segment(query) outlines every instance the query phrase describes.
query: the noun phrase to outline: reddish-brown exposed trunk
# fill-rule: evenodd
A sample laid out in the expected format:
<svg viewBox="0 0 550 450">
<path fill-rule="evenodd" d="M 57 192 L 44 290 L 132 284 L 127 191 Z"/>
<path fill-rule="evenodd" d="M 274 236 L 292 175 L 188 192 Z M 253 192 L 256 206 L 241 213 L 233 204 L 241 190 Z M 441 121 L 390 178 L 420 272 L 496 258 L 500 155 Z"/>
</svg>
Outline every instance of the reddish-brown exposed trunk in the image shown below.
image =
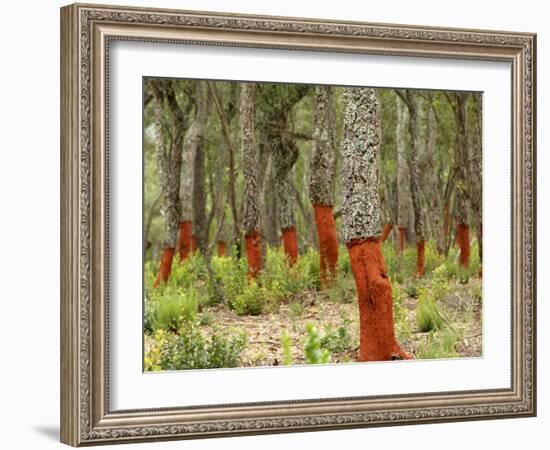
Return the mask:
<svg viewBox="0 0 550 450">
<path fill-rule="evenodd" d="M 217 244 L 217 253 L 219 257 L 225 257 L 226 255 L 226 242 L 221 240 L 219 240 Z"/>
<path fill-rule="evenodd" d="M 261 269 L 262 264 L 261 253 L 261 241 L 259 233 L 253 233 L 245 236 L 246 248 L 247 259 L 248 265 L 248 276 L 251 278 L 256 278 Z"/>
<path fill-rule="evenodd" d="M 406 243 L 406 228 L 402 227 L 399 227 L 399 252 L 402 253 L 403 253 Z"/>
<path fill-rule="evenodd" d="M 161 282 L 165 283 L 167 282 L 171 272 L 173 257 L 174 257 L 175 249 L 173 247 L 164 249 L 161 260 L 159 271 L 153 286 L 155 288 L 159 286 Z"/>
<path fill-rule="evenodd" d="M 380 238 L 380 242 L 382 243 L 385 241 L 392 230 L 393 229 L 393 225 L 390 223 L 385 223 L 383 228 L 381 237 Z"/>
<path fill-rule="evenodd" d="M 328 281 L 333 277 L 336 271 L 338 262 L 338 242 L 336 232 L 336 227 L 333 213 L 332 206 L 320 205 L 313 205 L 314 207 L 316 225 L 318 234 L 320 258 L 320 278 L 321 286 L 325 286 Z"/>
<path fill-rule="evenodd" d="M 469 226 L 466 224 L 458 224 L 457 235 L 457 243 L 460 249 L 459 262 L 461 266 L 465 267 L 469 266 L 470 253 L 470 249 Z"/>
<path fill-rule="evenodd" d="M 289 259 L 290 266 L 292 266 L 296 263 L 298 255 L 298 249 L 296 233 L 296 229 L 293 227 L 282 230 L 283 245 L 285 253 Z"/>
<path fill-rule="evenodd" d="M 188 256 L 191 251 L 192 224 L 192 221 L 185 221 L 180 223 L 178 240 L 177 249 L 180 260 L 181 261 L 185 260 Z"/>
<path fill-rule="evenodd" d="M 416 276 L 420 278 L 423 278 L 425 274 L 425 242 L 424 240 L 417 242 L 417 249 L 416 272 Z"/>
<path fill-rule="evenodd" d="M 360 338 L 359 361 L 381 361 L 399 358 L 411 360 L 411 356 L 401 349 L 395 338 L 394 330 L 393 309 L 391 287 L 380 246 L 379 240 L 375 238 L 352 242 L 348 244 L 352 270 L 355 280 L 358 297 L 360 320 Z"/>
</svg>

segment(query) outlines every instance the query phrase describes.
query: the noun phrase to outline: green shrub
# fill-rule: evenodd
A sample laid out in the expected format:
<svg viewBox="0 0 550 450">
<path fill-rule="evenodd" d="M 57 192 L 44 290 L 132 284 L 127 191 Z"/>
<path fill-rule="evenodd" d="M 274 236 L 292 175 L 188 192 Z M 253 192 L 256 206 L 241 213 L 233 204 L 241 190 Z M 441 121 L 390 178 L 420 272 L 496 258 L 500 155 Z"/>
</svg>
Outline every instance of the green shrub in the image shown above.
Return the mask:
<svg viewBox="0 0 550 450">
<path fill-rule="evenodd" d="M 143 315 L 144 325 L 144 331 L 148 333 L 153 333 L 155 328 L 154 327 L 154 320 L 156 313 L 156 302 L 151 301 L 146 297 L 144 301 L 144 311 Z"/>
<path fill-rule="evenodd" d="M 195 322 L 185 322 L 176 334 L 168 333 L 162 331 L 155 333 L 154 343 L 145 356 L 145 368 L 151 370 L 174 370 L 219 368 L 236 367 L 240 364 L 242 352 L 246 345 L 246 336 L 242 333 L 231 335 L 222 334 L 216 331 L 211 336 L 207 336 L 200 331 L 199 325 Z"/>
<path fill-rule="evenodd" d="M 179 257 L 176 255 L 173 262 L 170 277 L 168 281 L 168 286 L 184 288 L 190 287 L 197 288 L 197 283 L 202 282 L 207 278 L 207 273 L 206 264 L 203 256 L 200 253 L 196 252 L 191 254 L 182 262 L 179 261 Z"/>
<path fill-rule="evenodd" d="M 434 269 L 444 264 L 445 260 L 444 256 L 439 254 L 437 250 L 436 242 L 433 240 L 429 240 L 431 241 L 426 241 L 425 246 L 425 271 L 427 275 L 431 274 Z"/>
<path fill-rule="evenodd" d="M 320 338 L 318 333 L 312 323 L 308 323 L 306 326 L 307 335 L 304 349 L 305 355 L 306 364 L 325 364 L 329 362 L 330 358 L 329 351 L 325 348 L 324 350 L 321 346 Z"/>
<path fill-rule="evenodd" d="M 241 294 L 236 295 L 234 299 L 230 300 L 228 306 L 238 315 L 257 315 L 261 314 L 269 294 L 267 289 L 258 285 L 255 280 L 251 280 Z"/>
<path fill-rule="evenodd" d="M 350 256 L 349 257 L 349 252 L 345 246 L 340 246 L 339 248 L 338 263 L 339 272 L 345 275 L 349 275 L 352 274 Z"/>
<path fill-rule="evenodd" d="M 482 300 L 482 285 L 481 281 L 476 281 L 478 282 L 472 283 L 471 291 L 472 295 L 478 304 L 481 304 Z"/>
<path fill-rule="evenodd" d="M 225 302 L 229 305 L 236 301 L 237 296 L 242 295 L 242 294 L 247 286 L 247 263 L 246 258 L 238 259 L 234 256 L 236 252 L 232 252 L 232 256 L 221 258 L 217 257 L 213 257 L 211 261 L 212 270 L 217 279 L 219 286 L 223 293 Z M 212 291 L 211 295 L 215 295 Z"/>
<path fill-rule="evenodd" d="M 419 293 L 418 291 L 419 289 L 416 283 L 413 282 L 408 285 L 407 284 L 406 291 L 407 295 L 410 297 L 415 299 L 418 298 Z"/>
<path fill-rule="evenodd" d="M 349 331 L 351 323 L 351 320 L 347 318 L 343 318 L 342 324 L 336 328 L 330 325 L 325 327 L 323 335 L 320 339 L 320 347 L 327 350 L 333 354 L 340 354 L 352 348 L 352 337 Z"/>
<path fill-rule="evenodd" d="M 288 306 L 288 313 L 291 320 L 294 320 L 299 318 L 303 315 L 304 311 L 304 307 L 303 304 L 299 301 L 291 301 Z"/>
<path fill-rule="evenodd" d="M 198 319 L 199 324 L 202 326 L 207 326 L 213 324 L 215 319 L 214 320 L 214 316 L 210 313 L 206 312 L 203 312 Z"/>
<path fill-rule="evenodd" d="M 420 359 L 456 358 L 460 355 L 455 351 L 460 338 L 452 329 L 446 329 L 439 332 L 431 332 L 428 336 L 428 340 L 419 344 L 416 353 L 416 357 Z"/>
<path fill-rule="evenodd" d="M 427 288 L 423 288 L 420 290 L 416 312 L 416 320 L 419 331 L 426 332 L 433 330 L 439 329 L 443 326 L 443 321 L 432 296 Z"/>
<path fill-rule="evenodd" d="M 258 278 L 258 284 L 266 288 L 271 294 L 271 300 L 278 301 L 306 291 L 315 290 L 319 288 L 319 254 L 310 248 L 305 254 L 299 256 L 297 262 L 293 267 L 289 267 L 287 257 L 282 248 L 274 248 L 268 247 L 266 253 L 266 257 L 264 269 Z"/>
<path fill-rule="evenodd" d="M 430 283 L 432 293 L 433 297 L 436 302 L 442 300 L 448 291 L 449 287 L 449 283 L 446 277 L 446 264 L 442 264 L 433 270 L 432 275 L 432 279 Z"/>
<path fill-rule="evenodd" d="M 353 303 L 356 299 L 356 292 L 355 281 L 352 275 L 341 272 L 338 272 L 330 286 L 325 289 L 324 293 L 330 301 L 337 303 Z"/>
<path fill-rule="evenodd" d="M 199 306 L 199 299 L 196 291 L 192 288 L 184 289 L 168 286 L 163 289 L 159 289 L 153 301 L 155 305 L 150 308 L 154 308 L 154 312 L 150 320 L 152 329 L 156 330 L 161 329 L 168 331 L 176 332 L 184 321 L 191 321 L 195 319 Z"/>
<path fill-rule="evenodd" d="M 292 348 L 292 342 L 288 334 L 287 330 L 283 330 L 281 334 L 281 345 L 283 353 L 283 365 L 293 365 Z"/>
<path fill-rule="evenodd" d="M 405 292 L 398 283 L 391 280 L 392 287 L 393 309 L 394 325 L 397 335 L 399 341 L 408 340 L 410 336 L 410 331 L 407 308 L 405 304 L 406 296 Z"/>
</svg>

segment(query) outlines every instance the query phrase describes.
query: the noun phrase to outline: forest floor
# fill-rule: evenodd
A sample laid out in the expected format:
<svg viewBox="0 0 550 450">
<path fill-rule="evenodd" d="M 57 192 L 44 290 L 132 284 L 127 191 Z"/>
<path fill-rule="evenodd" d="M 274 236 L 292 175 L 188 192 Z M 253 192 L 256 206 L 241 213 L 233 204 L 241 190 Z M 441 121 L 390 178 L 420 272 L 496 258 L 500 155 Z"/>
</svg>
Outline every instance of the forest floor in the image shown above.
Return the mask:
<svg viewBox="0 0 550 450">
<path fill-rule="evenodd" d="M 281 338 L 284 332 L 291 340 L 292 364 L 305 364 L 306 324 L 313 324 L 322 337 L 324 331 L 334 330 L 344 327 L 351 343 L 359 343 L 359 320 L 356 302 L 344 303 L 329 300 L 321 291 L 308 291 L 290 301 L 282 301 L 277 311 L 256 316 L 250 315 L 239 316 L 222 303 L 203 308 L 201 314 L 206 324 L 201 328 L 206 335 L 212 335 L 219 326 L 226 330 L 245 331 L 247 338 L 247 344 L 241 357 L 241 367 L 271 366 L 281 365 L 284 358 Z M 445 322 L 445 328 L 454 332 L 456 357 L 482 357 L 482 304 L 473 293 L 481 284 L 481 279 L 470 279 L 469 284 L 449 281 L 448 291 L 438 303 L 438 308 Z M 403 348 L 415 358 L 424 358 L 431 359 L 430 354 L 423 351 L 433 338 L 432 332 L 422 332 L 418 330 L 416 318 L 418 299 L 407 295 L 403 303 L 407 316 L 401 319 L 409 325 L 406 333 L 396 333 Z M 357 359 L 358 345 L 348 345 L 342 352 L 331 352 L 330 363 L 352 362 Z M 151 337 L 146 335 L 146 348 L 150 347 Z M 433 354 L 433 358 L 442 356 Z"/>
</svg>

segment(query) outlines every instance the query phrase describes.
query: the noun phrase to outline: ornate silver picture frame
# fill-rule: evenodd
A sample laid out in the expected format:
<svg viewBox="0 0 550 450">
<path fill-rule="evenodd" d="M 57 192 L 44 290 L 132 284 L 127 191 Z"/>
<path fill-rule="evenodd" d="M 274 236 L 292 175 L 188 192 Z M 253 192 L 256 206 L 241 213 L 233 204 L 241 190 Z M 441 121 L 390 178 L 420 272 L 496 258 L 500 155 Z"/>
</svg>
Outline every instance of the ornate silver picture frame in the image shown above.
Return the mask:
<svg viewBox="0 0 550 450">
<path fill-rule="evenodd" d="M 535 416 L 536 411 L 536 181 L 536 35 L 528 33 L 439 28 L 216 13 L 75 4 L 61 8 L 61 442 L 74 446 L 158 440 L 336 429 L 360 427 Z M 381 396 L 357 396 L 342 398 L 248 402 L 167 408 L 115 410 L 110 406 L 109 361 L 109 203 L 109 50 L 114 41 L 153 42 L 163 44 L 197 44 L 219 46 L 462 60 L 507 62 L 511 67 L 511 225 L 511 331 L 510 386 L 506 388 L 397 394 Z"/>
</svg>

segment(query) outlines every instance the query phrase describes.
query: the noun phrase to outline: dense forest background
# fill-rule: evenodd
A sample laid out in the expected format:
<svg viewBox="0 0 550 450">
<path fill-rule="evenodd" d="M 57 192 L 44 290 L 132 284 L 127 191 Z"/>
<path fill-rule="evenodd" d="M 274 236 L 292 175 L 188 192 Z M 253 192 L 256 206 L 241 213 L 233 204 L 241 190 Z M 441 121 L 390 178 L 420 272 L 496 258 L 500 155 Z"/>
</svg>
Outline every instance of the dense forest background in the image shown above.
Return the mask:
<svg viewBox="0 0 550 450">
<path fill-rule="evenodd" d="M 352 262 L 344 246 L 351 241 L 345 235 L 346 204 L 345 150 L 354 145 L 345 122 L 353 89 L 301 85 L 190 80 L 145 79 L 144 88 L 144 224 L 146 369 L 159 369 L 356 361 L 360 330 Z M 378 134 L 374 140 L 367 129 L 364 139 L 375 144 L 374 162 L 380 224 L 379 240 L 391 283 L 393 314 L 397 339 L 410 357 L 480 356 L 481 352 L 482 166 L 482 102 L 480 93 L 429 91 L 402 89 L 374 89 Z"/>
</svg>

